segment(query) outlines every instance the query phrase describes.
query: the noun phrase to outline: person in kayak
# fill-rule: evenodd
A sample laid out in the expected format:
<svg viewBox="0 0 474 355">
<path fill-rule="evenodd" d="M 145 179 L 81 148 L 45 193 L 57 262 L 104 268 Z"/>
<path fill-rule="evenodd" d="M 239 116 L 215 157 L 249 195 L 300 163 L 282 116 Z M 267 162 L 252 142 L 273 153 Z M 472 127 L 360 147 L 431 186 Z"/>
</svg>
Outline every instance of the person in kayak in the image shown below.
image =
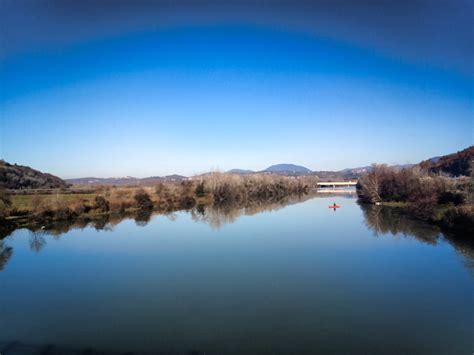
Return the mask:
<svg viewBox="0 0 474 355">
<path fill-rule="evenodd" d="M 336 209 L 336 205 L 337 206 L 335 202 L 333 204 L 334 209 L 335 207 Z"/>
</svg>

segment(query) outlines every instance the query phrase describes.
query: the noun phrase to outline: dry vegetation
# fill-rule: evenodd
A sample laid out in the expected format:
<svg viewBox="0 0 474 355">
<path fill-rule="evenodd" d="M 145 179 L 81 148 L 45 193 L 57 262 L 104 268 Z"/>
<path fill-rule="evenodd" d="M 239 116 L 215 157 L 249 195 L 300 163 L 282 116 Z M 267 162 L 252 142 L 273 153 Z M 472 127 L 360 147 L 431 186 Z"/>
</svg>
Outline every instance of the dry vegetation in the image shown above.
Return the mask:
<svg viewBox="0 0 474 355">
<path fill-rule="evenodd" d="M 55 193 L 15 194 L 8 196 L 4 190 L 0 192 L 0 217 L 5 220 L 26 219 L 31 221 L 54 220 L 67 220 L 82 216 L 125 213 L 132 211 L 161 211 L 166 212 L 192 208 L 198 205 L 218 207 L 238 203 L 245 203 L 255 201 L 275 201 L 291 195 L 299 195 L 307 193 L 317 180 L 311 177 L 302 177 L 298 178 L 259 174 L 247 176 L 218 173 L 212 173 L 207 175 L 176 183 L 160 183 L 153 187 L 100 187 L 88 193 L 78 193 L 78 191 L 59 191 Z"/>
<path fill-rule="evenodd" d="M 360 202 L 389 205 L 409 210 L 413 215 L 421 219 L 441 224 L 448 227 L 469 230 L 474 228 L 474 187 L 472 177 L 453 178 L 441 175 L 427 173 L 417 167 L 408 169 L 398 169 L 390 168 L 384 165 L 374 165 L 372 171 L 360 179 L 357 188 Z"/>
</svg>

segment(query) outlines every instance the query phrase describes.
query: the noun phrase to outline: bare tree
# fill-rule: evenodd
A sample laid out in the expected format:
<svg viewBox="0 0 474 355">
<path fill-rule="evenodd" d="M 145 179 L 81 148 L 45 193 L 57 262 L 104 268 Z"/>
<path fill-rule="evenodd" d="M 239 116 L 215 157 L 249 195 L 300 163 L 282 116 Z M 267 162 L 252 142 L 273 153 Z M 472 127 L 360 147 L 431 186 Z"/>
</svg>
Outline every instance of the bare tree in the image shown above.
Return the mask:
<svg viewBox="0 0 474 355">
<path fill-rule="evenodd" d="M 359 195 L 364 202 L 378 203 L 383 201 L 381 194 L 381 189 L 382 177 L 387 169 L 386 165 L 381 165 L 373 164 L 371 172 L 361 178 L 359 182 Z"/>
</svg>

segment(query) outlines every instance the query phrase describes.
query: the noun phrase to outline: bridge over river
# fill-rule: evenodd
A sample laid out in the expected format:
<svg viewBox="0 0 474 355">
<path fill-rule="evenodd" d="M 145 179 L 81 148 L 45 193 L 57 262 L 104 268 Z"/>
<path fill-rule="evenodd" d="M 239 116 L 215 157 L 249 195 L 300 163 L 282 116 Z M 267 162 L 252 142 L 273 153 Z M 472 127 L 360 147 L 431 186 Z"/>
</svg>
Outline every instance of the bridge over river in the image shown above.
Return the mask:
<svg viewBox="0 0 474 355">
<path fill-rule="evenodd" d="M 325 181 L 323 182 L 318 182 L 317 185 L 317 192 L 324 193 L 355 193 L 355 187 L 357 183 L 357 181 Z"/>
</svg>

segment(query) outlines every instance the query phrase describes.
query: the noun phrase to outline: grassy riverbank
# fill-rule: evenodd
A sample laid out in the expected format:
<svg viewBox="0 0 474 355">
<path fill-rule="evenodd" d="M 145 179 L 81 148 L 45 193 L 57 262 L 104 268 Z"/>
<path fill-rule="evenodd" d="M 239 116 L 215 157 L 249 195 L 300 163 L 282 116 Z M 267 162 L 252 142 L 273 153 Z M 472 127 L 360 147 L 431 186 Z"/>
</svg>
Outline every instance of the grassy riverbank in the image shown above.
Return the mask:
<svg viewBox="0 0 474 355">
<path fill-rule="evenodd" d="M 405 169 L 396 169 L 381 165 L 375 165 L 373 171 L 360 179 L 357 188 L 360 202 L 381 205 L 406 211 L 416 218 L 448 228 L 466 231 L 474 231 L 474 187 L 472 177 L 453 178 L 445 176 L 426 173 L 417 168 Z"/>
<path fill-rule="evenodd" d="M 246 176 L 215 173 L 178 183 L 161 183 L 151 187 L 99 187 L 93 190 L 70 189 L 52 190 L 41 192 L 16 191 L 10 194 L 5 191 L 1 192 L 0 201 L 0 217 L 11 223 L 39 223 L 50 220 L 68 220 L 80 217 L 89 218 L 110 214 L 116 214 L 140 211 L 159 211 L 166 212 L 192 208 L 196 206 L 224 206 L 230 204 L 257 201 L 274 201 L 289 196 L 307 193 L 315 185 L 316 179 L 311 177 L 296 178 L 272 175 L 256 175 Z"/>
</svg>

